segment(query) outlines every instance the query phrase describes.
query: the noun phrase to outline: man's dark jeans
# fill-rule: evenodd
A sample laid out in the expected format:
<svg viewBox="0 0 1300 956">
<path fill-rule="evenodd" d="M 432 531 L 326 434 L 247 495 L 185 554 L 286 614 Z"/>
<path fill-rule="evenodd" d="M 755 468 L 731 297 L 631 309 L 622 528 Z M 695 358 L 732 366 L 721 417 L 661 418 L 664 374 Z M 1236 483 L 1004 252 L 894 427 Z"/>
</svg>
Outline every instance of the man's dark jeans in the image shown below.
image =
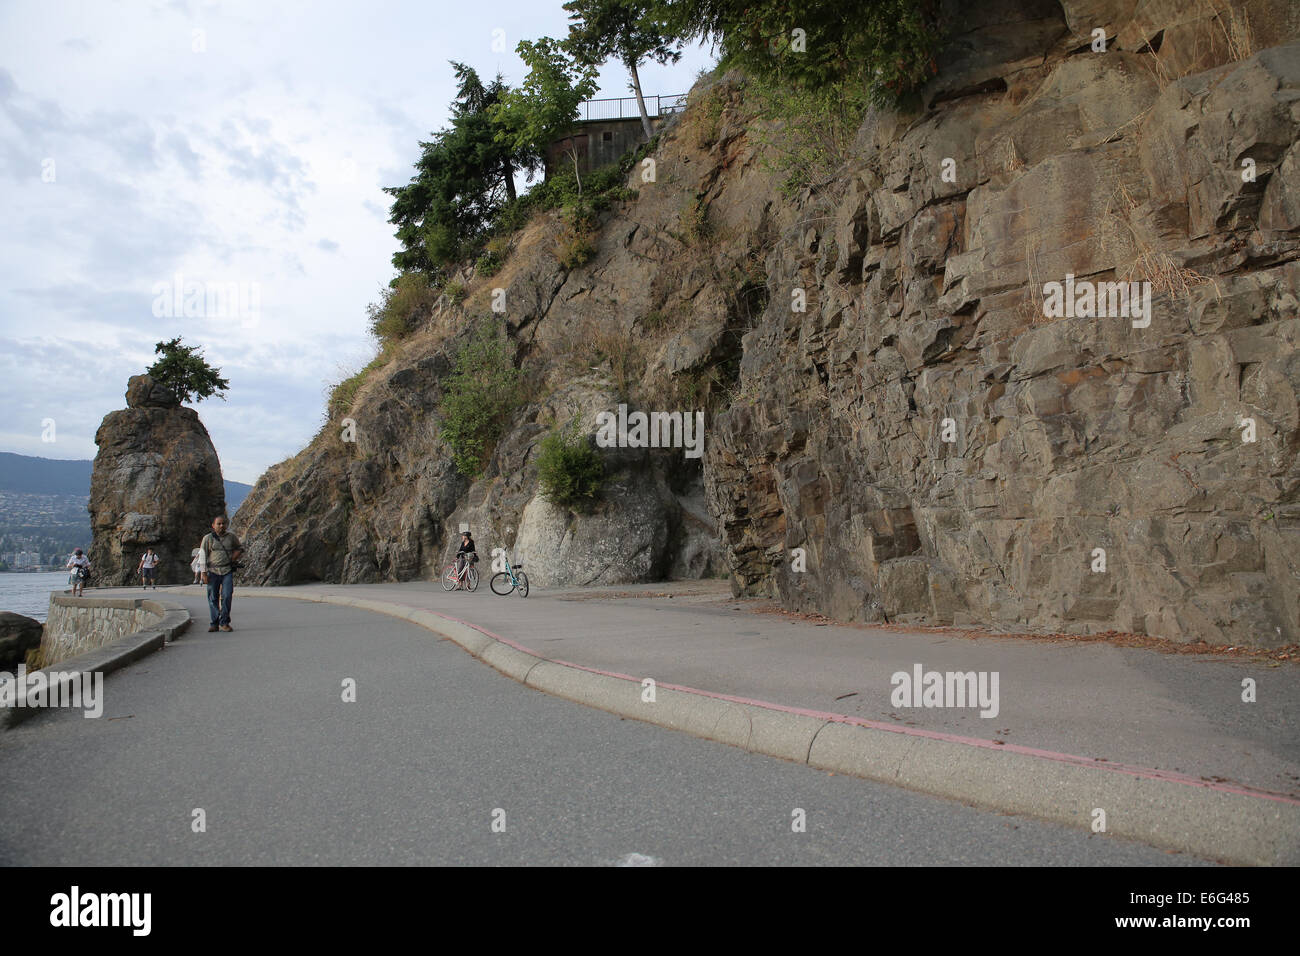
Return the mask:
<svg viewBox="0 0 1300 956">
<path fill-rule="evenodd" d="M 210 626 L 229 626 L 231 621 L 230 612 L 233 596 L 233 573 L 219 574 L 208 572 L 207 592 L 210 614 Z M 217 606 L 220 597 L 220 608 Z"/>
</svg>

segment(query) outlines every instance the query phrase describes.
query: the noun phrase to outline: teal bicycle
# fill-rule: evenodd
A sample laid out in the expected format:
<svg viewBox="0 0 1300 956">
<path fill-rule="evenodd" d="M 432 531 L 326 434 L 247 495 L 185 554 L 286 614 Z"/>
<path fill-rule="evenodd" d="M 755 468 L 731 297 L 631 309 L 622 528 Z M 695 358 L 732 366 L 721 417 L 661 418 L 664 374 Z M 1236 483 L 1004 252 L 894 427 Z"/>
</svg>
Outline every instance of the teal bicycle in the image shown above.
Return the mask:
<svg viewBox="0 0 1300 956">
<path fill-rule="evenodd" d="M 522 571 L 523 564 L 511 564 L 507 557 L 506 570 L 495 573 L 490 582 L 490 587 L 494 594 L 501 596 L 508 595 L 513 592 L 522 597 L 527 597 L 529 590 L 529 583 L 526 573 Z"/>
</svg>

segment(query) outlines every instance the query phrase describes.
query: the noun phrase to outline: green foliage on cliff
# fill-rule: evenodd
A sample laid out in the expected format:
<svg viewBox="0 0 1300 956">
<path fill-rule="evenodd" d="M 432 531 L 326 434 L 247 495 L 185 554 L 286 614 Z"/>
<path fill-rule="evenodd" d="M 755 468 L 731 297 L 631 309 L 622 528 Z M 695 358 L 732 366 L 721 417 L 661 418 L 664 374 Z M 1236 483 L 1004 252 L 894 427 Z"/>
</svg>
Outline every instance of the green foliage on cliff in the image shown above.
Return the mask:
<svg viewBox="0 0 1300 956">
<path fill-rule="evenodd" d="M 183 346 L 181 336 L 165 342 L 156 343 L 155 352 L 162 357 L 146 370 L 158 384 L 171 391 L 181 403 L 205 399 L 216 395 L 224 399 L 224 393 L 229 387 L 229 381 L 219 375 L 220 369 L 208 365 L 202 356 L 201 346 Z"/>
<path fill-rule="evenodd" d="M 862 85 L 873 103 L 884 106 L 897 106 L 937 71 L 936 57 L 942 38 L 937 0 L 873 0 L 869 3 L 846 3 L 841 0 L 806 0 L 794 7 L 786 0 L 680 0 L 668 5 L 668 28 L 678 36 L 708 38 L 720 44 L 723 67 L 737 66 L 752 76 L 774 80 L 792 87 L 813 90 L 844 85 Z"/>
<path fill-rule="evenodd" d="M 615 203 L 635 199 L 638 192 L 625 186 L 631 170 L 646 156 L 653 152 L 657 139 L 626 155 L 618 162 L 592 171 L 579 181 L 572 168 L 559 168 L 548 178 L 503 208 L 497 220 L 497 233 L 504 236 L 521 229 L 533 216 L 542 211 L 556 209 L 572 210 L 580 216 L 590 216 L 605 210 Z"/>
<path fill-rule="evenodd" d="M 436 304 L 439 293 L 425 274 L 417 271 L 411 271 L 399 275 L 381 292 L 379 301 L 368 306 L 367 311 L 370 332 L 379 342 L 383 351 L 416 331 Z"/>
<path fill-rule="evenodd" d="M 409 185 L 384 189 L 394 197 L 390 215 L 402 248 L 392 259 L 403 275 L 420 272 L 436 284 L 458 263 L 477 260 L 479 275 L 495 274 L 504 261 L 508 245 L 496 241 L 521 229 L 537 211 L 584 206 L 579 212 L 600 211 L 613 202 L 636 197 L 625 184 L 632 165 L 654 148 L 653 140 L 618 163 L 579 178 L 573 168 L 562 166 L 522 196 L 514 195 L 513 174 L 522 169 L 531 175 L 542 168 L 546 147 L 569 130 L 580 101 L 594 94 L 595 67 L 578 65 L 567 58 L 558 42 L 546 37 L 536 42 L 525 41 L 518 46 L 531 71 L 521 86 L 511 90 L 499 78 L 485 86 L 470 67 L 453 63 L 461 83 L 450 126 L 422 145 L 424 152 Z M 386 334 L 401 334 L 402 320 L 393 318 Z"/>
<path fill-rule="evenodd" d="M 597 88 L 597 67 L 576 63 L 565 55 L 560 44 L 551 38 L 543 37 L 536 41 L 521 41 L 515 50 L 530 70 L 521 86 L 510 91 L 492 108 L 491 119 L 497 126 L 496 140 L 518 153 L 543 158 L 551 143 L 568 133 L 578 114 L 578 105 L 593 95 Z"/>
<path fill-rule="evenodd" d="M 567 270 L 582 266 L 594 256 L 596 251 L 597 215 L 590 203 L 580 199 L 571 204 L 566 204 L 561 215 L 562 228 L 556 240 L 552 250 L 559 265 Z"/>
<path fill-rule="evenodd" d="M 453 306 L 461 304 L 465 299 L 467 292 L 465 285 L 457 279 L 447 282 L 443 289 L 442 295 L 447 303 Z"/>
<path fill-rule="evenodd" d="M 346 415 L 353 407 L 357 393 L 372 372 L 386 364 L 387 360 L 382 353 L 359 371 L 338 383 L 331 389 L 327 405 L 327 416 L 331 421 Z"/>
<path fill-rule="evenodd" d="M 576 418 L 565 426 L 552 431 L 540 442 L 537 460 L 539 485 L 544 496 L 556 505 L 581 511 L 589 509 L 598 497 L 605 480 L 604 464 L 599 452 L 592 446 L 592 436 L 581 432 Z"/>
<path fill-rule="evenodd" d="M 841 168 L 852 152 L 854 141 L 870 103 L 867 87 L 850 83 L 818 88 L 793 86 L 767 77 L 751 80 L 745 88 L 745 103 L 757 116 L 784 121 L 778 125 L 758 127 L 755 138 L 764 146 L 762 163 L 782 175 L 781 192 L 789 199 L 805 188 L 818 189 L 841 179 Z"/>
<path fill-rule="evenodd" d="M 475 265 L 475 278 L 481 278 L 490 277 L 498 272 L 504 263 L 509 253 L 510 247 L 509 237 L 497 235 L 487 242 L 483 252 L 479 257 Z"/>
<path fill-rule="evenodd" d="M 535 167 L 541 159 L 526 143 L 507 142 L 506 130 L 494 117 L 494 111 L 511 92 L 499 76 L 485 85 L 471 67 L 452 62 L 459 82 L 457 96 L 451 105 L 452 125 L 434 134 L 432 140 L 421 144 L 424 152 L 416 166 L 417 174 L 406 186 L 388 187 L 384 191 L 394 197 L 389 218 L 403 247 L 393 256 L 393 263 L 401 272 L 418 271 L 434 277 L 450 265 L 472 254 L 490 230 L 494 216 L 504 203 L 515 198 L 514 177 L 516 169 Z"/>
<path fill-rule="evenodd" d="M 713 229 L 709 219 L 708 204 L 699 194 L 686 199 L 679 212 L 678 221 L 679 229 L 678 236 L 686 245 L 697 245 L 703 243 L 712 235 Z"/>
<path fill-rule="evenodd" d="M 440 408 L 442 438 L 450 447 L 458 470 L 467 477 L 476 478 L 482 473 L 495 443 L 503 432 L 511 415 L 522 402 L 519 387 L 519 374 L 508 352 L 502 329 L 492 320 L 482 320 L 457 353 L 454 370 L 443 382 L 444 393 Z"/>
<path fill-rule="evenodd" d="M 572 21 L 567 39 L 523 40 L 516 49 L 530 70 L 522 85 L 512 89 L 499 76 L 485 84 L 470 66 L 452 62 L 459 85 L 450 123 L 427 142 L 410 183 L 385 189 L 393 198 L 390 217 L 402 247 L 392 260 L 400 272 L 421 272 L 436 280 L 453 265 L 480 257 L 488 238 L 518 229 L 537 209 L 573 204 L 564 191 L 584 197 L 609 191 L 559 171 L 524 197 L 515 197 L 514 172 L 540 170 L 548 148 L 570 130 L 579 103 L 596 93 L 596 64 L 611 57 L 625 63 L 638 90 L 637 63 L 675 61 L 682 43 L 694 38 L 713 39 L 721 49 L 723 67 L 739 66 L 767 91 L 768 117 L 787 118 L 805 129 L 788 159 L 795 185 L 815 179 L 827 156 L 839 153 L 844 136 L 867 102 L 896 107 L 937 71 L 935 58 L 942 40 L 937 0 L 873 0 L 870 4 L 809 0 L 794 7 L 786 0 L 572 0 L 564 5 Z M 489 253 L 480 264 L 485 275 L 500 267 L 500 257 Z"/>
<path fill-rule="evenodd" d="M 570 270 L 578 268 L 590 261 L 596 252 L 596 246 L 589 234 L 575 231 L 567 225 L 565 230 L 557 239 L 552 251 L 561 269 Z"/>
</svg>

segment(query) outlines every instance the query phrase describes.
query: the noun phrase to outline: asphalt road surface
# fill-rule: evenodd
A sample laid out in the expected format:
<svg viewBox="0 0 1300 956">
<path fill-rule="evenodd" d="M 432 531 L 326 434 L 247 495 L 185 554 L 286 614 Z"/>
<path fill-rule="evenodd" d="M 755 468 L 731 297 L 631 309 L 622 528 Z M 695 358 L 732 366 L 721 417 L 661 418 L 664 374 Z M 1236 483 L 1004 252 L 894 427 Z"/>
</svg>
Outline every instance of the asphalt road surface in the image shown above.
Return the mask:
<svg viewBox="0 0 1300 956">
<path fill-rule="evenodd" d="M 199 594 L 172 592 L 196 617 L 182 640 L 106 679 L 104 716 L 86 720 L 79 711 L 45 711 L 0 737 L 0 862 L 7 865 L 550 864 L 602 865 L 781 864 L 904 865 L 1164 865 L 1202 861 L 1101 835 L 987 811 L 850 777 L 834 775 L 619 717 L 542 694 L 504 677 L 456 646 L 406 621 L 342 607 L 236 595 L 234 633 L 206 633 L 206 606 Z M 792 829 L 796 807 L 806 812 L 806 832 Z M 344 681 L 356 680 L 356 702 L 344 702 Z M 207 828 L 194 832 L 199 809 Z"/>
</svg>

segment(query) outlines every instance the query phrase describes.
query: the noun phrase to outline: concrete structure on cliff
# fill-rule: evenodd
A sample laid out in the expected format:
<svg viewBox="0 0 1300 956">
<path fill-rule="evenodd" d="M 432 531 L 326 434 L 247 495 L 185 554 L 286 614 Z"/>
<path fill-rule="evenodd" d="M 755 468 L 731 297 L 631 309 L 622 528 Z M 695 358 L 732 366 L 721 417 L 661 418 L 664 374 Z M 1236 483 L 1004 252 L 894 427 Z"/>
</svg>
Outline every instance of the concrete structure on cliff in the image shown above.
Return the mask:
<svg viewBox="0 0 1300 956">
<path fill-rule="evenodd" d="M 627 153 L 636 149 L 644 142 L 644 134 L 635 97 L 586 100 L 579 107 L 579 117 L 569 135 L 551 144 L 546 156 L 546 173 L 548 177 L 557 169 L 571 168 L 575 151 L 580 176 L 616 161 Z M 666 96 L 645 96 L 644 100 L 652 128 L 657 132 L 667 117 L 685 109 L 686 94 Z"/>
<path fill-rule="evenodd" d="M 158 580 L 161 585 L 192 582 L 191 553 L 208 529 L 214 515 L 225 512 L 225 497 L 219 460 L 208 434 L 194 409 L 182 407 L 175 397 L 146 374 L 130 378 L 126 395 L 128 408 L 107 414 L 95 437 L 99 450 L 94 462 L 89 503 L 93 538 L 90 555 L 95 585 L 108 586 L 136 583 L 136 571 L 142 551 L 151 546 L 159 555 Z"/>
</svg>

